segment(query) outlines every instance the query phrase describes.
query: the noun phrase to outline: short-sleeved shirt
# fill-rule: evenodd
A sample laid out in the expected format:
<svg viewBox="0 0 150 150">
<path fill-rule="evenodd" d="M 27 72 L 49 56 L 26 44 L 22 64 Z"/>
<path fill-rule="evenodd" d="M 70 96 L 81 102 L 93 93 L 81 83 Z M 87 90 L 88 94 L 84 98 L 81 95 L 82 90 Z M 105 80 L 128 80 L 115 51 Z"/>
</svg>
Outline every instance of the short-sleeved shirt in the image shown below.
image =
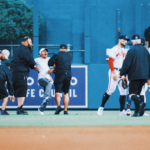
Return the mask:
<svg viewBox="0 0 150 150">
<path fill-rule="evenodd" d="M 113 58 L 114 60 L 114 62 L 113 63 L 115 68 L 121 68 L 125 57 L 126 56 L 126 52 L 125 49 L 120 47 L 120 46 L 117 45 L 115 46 L 111 49 L 109 53 L 109 57 Z"/>
<path fill-rule="evenodd" d="M 145 40 L 149 42 L 149 48 L 150 46 L 150 27 L 149 27 L 145 30 L 144 34 L 145 38 Z"/>
<path fill-rule="evenodd" d="M 39 69 L 38 79 L 45 78 L 49 79 L 50 80 L 51 80 L 51 76 L 47 73 L 50 68 L 48 65 L 48 60 L 49 62 L 50 57 L 48 57 L 45 59 L 41 57 L 37 58 L 34 59 L 36 64 Z"/>
</svg>

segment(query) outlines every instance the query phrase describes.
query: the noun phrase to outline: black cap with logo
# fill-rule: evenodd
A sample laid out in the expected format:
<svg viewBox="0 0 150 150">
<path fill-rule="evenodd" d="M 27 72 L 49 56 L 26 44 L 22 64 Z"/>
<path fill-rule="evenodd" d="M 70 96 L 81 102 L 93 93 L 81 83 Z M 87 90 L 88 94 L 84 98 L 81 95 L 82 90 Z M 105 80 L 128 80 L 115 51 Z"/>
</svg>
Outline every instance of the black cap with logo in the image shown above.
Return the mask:
<svg viewBox="0 0 150 150">
<path fill-rule="evenodd" d="M 60 49 L 67 49 L 67 46 L 65 44 L 61 44 L 60 47 Z"/>
<path fill-rule="evenodd" d="M 132 36 L 132 40 L 136 40 L 140 39 L 140 36 L 137 34 L 136 34 Z"/>
<path fill-rule="evenodd" d="M 119 38 L 119 39 L 123 39 L 129 41 L 131 40 L 125 35 L 121 35 Z"/>
</svg>

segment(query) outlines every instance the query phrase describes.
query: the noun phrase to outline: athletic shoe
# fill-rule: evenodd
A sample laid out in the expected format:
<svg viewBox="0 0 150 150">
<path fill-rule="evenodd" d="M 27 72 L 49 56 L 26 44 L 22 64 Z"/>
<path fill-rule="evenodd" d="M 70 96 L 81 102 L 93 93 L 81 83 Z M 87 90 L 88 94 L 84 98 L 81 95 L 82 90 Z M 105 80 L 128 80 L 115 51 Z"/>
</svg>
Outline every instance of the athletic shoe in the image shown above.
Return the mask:
<svg viewBox="0 0 150 150">
<path fill-rule="evenodd" d="M 9 112 L 8 114 L 6 110 L 1 110 L 1 115 L 9 115 Z"/>
<path fill-rule="evenodd" d="M 145 112 L 143 116 L 148 116 L 150 115 L 146 113 Z"/>
<path fill-rule="evenodd" d="M 129 116 L 130 116 L 131 112 L 131 110 L 129 109 L 126 110 L 126 115 Z"/>
<path fill-rule="evenodd" d="M 124 110 L 120 111 L 119 114 L 120 116 L 127 115 L 126 111 Z"/>
<path fill-rule="evenodd" d="M 99 107 L 98 112 L 97 110 L 97 115 L 101 116 L 103 113 L 104 107 Z"/>
<path fill-rule="evenodd" d="M 47 98 L 46 96 L 43 102 L 43 103 L 46 102 L 50 102 L 52 99 L 52 97 L 47 96 Z"/>
<path fill-rule="evenodd" d="M 135 113 L 130 116 L 132 117 L 140 117 L 140 113 Z"/>
<path fill-rule="evenodd" d="M 55 115 L 59 114 L 62 110 L 61 106 L 57 107 L 56 112 L 55 110 Z"/>
<path fill-rule="evenodd" d="M 64 111 L 64 115 L 69 115 L 67 111 Z"/>
<path fill-rule="evenodd" d="M 17 111 L 17 115 L 28 115 L 28 113 L 22 109 L 21 110 L 18 106 Z"/>
<path fill-rule="evenodd" d="M 140 116 L 143 116 L 145 111 L 144 109 L 146 105 L 146 103 L 143 103 L 140 113 Z"/>
<path fill-rule="evenodd" d="M 39 109 L 38 110 L 41 115 L 44 115 L 44 112 Z"/>
<path fill-rule="evenodd" d="M 22 113 L 23 113 L 27 115 L 28 115 L 27 111 L 24 111 L 23 108 L 23 104 L 20 109 Z"/>
</svg>

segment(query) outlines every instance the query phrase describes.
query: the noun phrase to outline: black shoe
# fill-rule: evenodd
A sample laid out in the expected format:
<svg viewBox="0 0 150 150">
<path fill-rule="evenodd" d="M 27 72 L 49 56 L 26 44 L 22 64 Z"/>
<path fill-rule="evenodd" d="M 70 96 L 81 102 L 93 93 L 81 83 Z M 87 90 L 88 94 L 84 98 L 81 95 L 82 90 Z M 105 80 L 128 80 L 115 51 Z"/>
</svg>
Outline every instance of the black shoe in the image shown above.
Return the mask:
<svg viewBox="0 0 150 150">
<path fill-rule="evenodd" d="M 27 111 L 26 113 L 22 108 L 21 110 L 18 106 L 17 111 L 17 115 L 28 115 Z"/>
<path fill-rule="evenodd" d="M 131 117 L 140 117 L 140 113 L 133 113 L 135 114 L 131 115 Z"/>
<path fill-rule="evenodd" d="M 145 111 L 144 109 L 146 105 L 146 103 L 143 103 L 141 113 L 140 111 L 140 116 L 143 116 Z"/>
<path fill-rule="evenodd" d="M 19 108 L 21 108 L 21 112 L 24 113 L 26 113 L 27 116 L 29 114 L 27 112 L 23 110 L 23 105 Z"/>
<path fill-rule="evenodd" d="M 138 113 L 140 113 L 143 109 L 144 103 L 142 101 L 139 105 L 139 109 Z"/>
<path fill-rule="evenodd" d="M 6 110 L 1 110 L 1 115 L 9 115 L 9 112 L 8 114 Z"/>
<path fill-rule="evenodd" d="M 63 109 L 59 106 L 59 108 L 58 106 L 55 112 L 55 115 L 59 114 L 62 110 Z"/>
<path fill-rule="evenodd" d="M 64 115 L 69 115 L 67 111 L 64 111 Z"/>
</svg>

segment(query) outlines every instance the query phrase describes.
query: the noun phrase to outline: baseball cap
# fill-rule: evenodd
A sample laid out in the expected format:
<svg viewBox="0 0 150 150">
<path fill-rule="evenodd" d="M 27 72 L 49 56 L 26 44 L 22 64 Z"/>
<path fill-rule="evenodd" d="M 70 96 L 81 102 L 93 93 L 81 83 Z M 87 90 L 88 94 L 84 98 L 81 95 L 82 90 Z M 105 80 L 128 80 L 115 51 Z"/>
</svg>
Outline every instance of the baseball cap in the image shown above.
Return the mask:
<svg viewBox="0 0 150 150">
<path fill-rule="evenodd" d="M 131 40 L 125 35 L 121 35 L 119 38 L 119 39 L 123 39 L 129 41 Z"/>
<path fill-rule="evenodd" d="M 136 40 L 140 39 L 140 36 L 137 34 L 136 34 L 132 36 L 132 40 Z"/>
<path fill-rule="evenodd" d="M 1 52 L 1 54 L 2 52 L 7 60 L 10 54 L 10 52 L 6 49 L 2 50 Z"/>
<path fill-rule="evenodd" d="M 48 49 L 44 48 L 41 48 L 39 52 L 39 55 L 42 51 L 46 50 L 48 53 Z"/>
<path fill-rule="evenodd" d="M 144 47 L 145 46 L 145 42 L 144 38 L 141 38 L 141 43 Z"/>
<path fill-rule="evenodd" d="M 60 49 L 67 49 L 67 46 L 65 44 L 61 44 L 60 47 Z"/>
</svg>

